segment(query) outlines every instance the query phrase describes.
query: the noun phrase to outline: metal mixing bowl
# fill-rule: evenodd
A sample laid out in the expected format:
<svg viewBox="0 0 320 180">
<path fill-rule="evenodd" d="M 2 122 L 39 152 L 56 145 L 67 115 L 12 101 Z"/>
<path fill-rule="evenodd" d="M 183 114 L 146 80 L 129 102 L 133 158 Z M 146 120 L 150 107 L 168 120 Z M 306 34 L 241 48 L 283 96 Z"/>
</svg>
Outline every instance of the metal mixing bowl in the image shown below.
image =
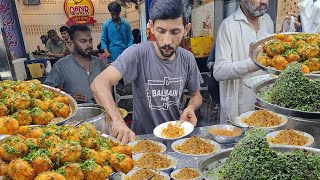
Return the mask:
<svg viewBox="0 0 320 180">
<path fill-rule="evenodd" d="M 96 104 L 90 103 L 86 103 L 82 104 L 78 104 L 78 110 L 75 115 L 66 122 L 67 125 L 78 125 L 79 123 L 83 124 L 85 123 L 89 123 L 93 124 L 96 128 L 96 130 L 101 132 L 102 133 L 109 134 L 109 128 L 111 128 L 110 120 L 106 121 L 106 113 L 104 107 Z M 128 113 L 125 109 L 119 108 L 118 108 L 120 115 L 121 113 L 122 118 L 125 118 L 128 114 Z"/>
<path fill-rule="evenodd" d="M 208 134 L 209 133 L 210 138 L 214 140 L 219 143 L 224 144 L 229 144 L 234 143 L 240 139 L 243 132 L 243 130 L 241 128 L 231 125 L 224 124 L 221 124 L 217 125 L 209 126 L 207 129 Z M 208 131 L 213 129 L 223 129 L 235 131 L 239 131 L 239 135 L 237 136 L 232 137 L 228 136 L 222 136 L 213 134 Z"/>
<path fill-rule="evenodd" d="M 66 122 L 67 125 L 75 125 L 79 123 L 80 122 L 85 121 L 82 123 L 89 123 L 93 124 L 96 128 L 96 130 L 102 132 L 100 133 L 104 133 L 108 134 L 108 124 L 106 123 L 105 116 L 105 111 L 104 107 L 101 106 L 96 104 L 88 103 L 86 104 L 79 104 L 78 106 L 78 110 L 75 115 Z"/>
</svg>

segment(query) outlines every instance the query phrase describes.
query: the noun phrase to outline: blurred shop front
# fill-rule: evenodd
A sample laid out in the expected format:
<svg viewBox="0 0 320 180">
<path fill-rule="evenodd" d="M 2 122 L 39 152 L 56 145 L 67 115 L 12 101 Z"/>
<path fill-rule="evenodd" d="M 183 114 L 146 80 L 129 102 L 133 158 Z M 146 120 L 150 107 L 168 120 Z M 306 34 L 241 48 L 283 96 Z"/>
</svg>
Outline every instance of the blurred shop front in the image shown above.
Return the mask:
<svg viewBox="0 0 320 180">
<path fill-rule="evenodd" d="M 68 16 L 65 9 L 66 2 L 70 3 L 74 2 L 76 4 L 79 2 L 75 0 L 0 0 L 1 33 L 0 48 L 1 55 L 0 64 L 0 70 L 2 78 L 3 79 L 27 80 L 32 78 L 36 78 L 43 81 L 46 77 L 46 74 L 50 72 L 52 63 L 56 62 L 58 60 L 46 55 L 45 44 L 40 37 L 47 34 L 48 30 L 53 29 L 57 31 L 60 37 L 59 28 L 64 25 L 67 25 L 72 17 Z M 96 50 L 97 46 L 100 42 L 102 23 L 112 17 L 107 8 L 107 7 L 111 0 L 84 0 L 80 2 L 82 3 L 92 4 L 92 18 L 96 21 L 89 25 L 92 31 L 94 50 Z M 138 11 L 134 3 L 123 3 L 120 16 L 129 22 L 132 30 L 140 28 Z M 36 74 L 36 76 L 31 76 Z"/>
<path fill-rule="evenodd" d="M 10 0 L 0 0 L 0 77 L 2 80 L 7 79 L 15 80 L 16 76 L 13 64 L 13 60 L 25 57 L 25 50 L 24 43 L 22 37 L 19 20 L 17 13 L 16 8 L 14 1 Z"/>
</svg>

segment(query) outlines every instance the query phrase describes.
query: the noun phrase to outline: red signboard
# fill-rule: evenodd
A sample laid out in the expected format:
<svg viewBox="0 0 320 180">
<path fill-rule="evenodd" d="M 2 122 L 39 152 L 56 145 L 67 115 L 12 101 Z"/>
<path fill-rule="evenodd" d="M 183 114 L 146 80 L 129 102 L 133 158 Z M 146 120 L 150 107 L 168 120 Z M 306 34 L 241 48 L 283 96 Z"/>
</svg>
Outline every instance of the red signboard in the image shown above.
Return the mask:
<svg viewBox="0 0 320 180">
<path fill-rule="evenodd" d="M 64 9 L 66 16 L 67 14 L 68 20 L 67 25 L 70 26 L 74 24 L 92 24 L 96 23 L 96 20 L 94 18 L 94 8 L 93 4 L 91 0 L 65 0 L 64 5 Z"/>
</svg>

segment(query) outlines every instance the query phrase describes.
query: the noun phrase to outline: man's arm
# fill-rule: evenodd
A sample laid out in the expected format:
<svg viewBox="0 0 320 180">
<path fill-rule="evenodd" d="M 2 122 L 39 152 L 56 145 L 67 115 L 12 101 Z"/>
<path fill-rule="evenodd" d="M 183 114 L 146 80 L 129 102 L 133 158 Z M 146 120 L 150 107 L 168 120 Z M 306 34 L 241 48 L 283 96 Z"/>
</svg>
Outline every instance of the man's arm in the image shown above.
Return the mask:
<svg viewBox="0 0 320 180">
<path fill-rule="evenodd" d="M 105 53 L 107 57 L 110 57 L 110 54 L 108 50 L 109 41 L 108 34 L 108 30 L 107 23 L 104 23 L 102 26 L 102 31 L 100 40 L 101 46 L 101 51 L 102 49 Z"/>
<path fill-rule="evenodd" d="M 200 108 L 200 107 L 202 103 L 202 97 L 200 91 L 201 90 L 196 90 L 198 91 L 190 92 L 191 97 L 189 101 L 188 105 L 184 110 L 182 114 L 179 119 L 182 121 L 187 121 L 194 125 L 195 127 L 197 123 L 197 118 L 195 114 L 195 111 Z"/>
<path fill-rule="evenodd" d="M 91 86 L 91 88 L 93 92 L 94 97 L 97 103 L 103 106 L 106 110 L 106 114 L 110 116 L 111 120 L 112 128 L 112 135 L 125 144 L 135 139 L 135 135 L 129 128 L 125 123 L 123 119 L 117 109 L 115 102 L 114 102 L 111 90 L 112 86 L 116 85 L 118 82 L 122 77 L 121 73 L 114 67 L 111 64 L 108 68 L 104 70 L 101 74 L 96 77 Z"/>
<path fill-rule="evenodd" d="M 253 63 L 253 61 L 249 58 L 247 59 L 234 62 L 232 60 L 232 47 L 231 42 L 232 44 L 231 35 L 229 34 L 233 33 L 226 22 L 224 22 L 220 25 L 219 29 L 216 42 L 216 55 L 213 73 L 214 78 L 219 81 L 238 79 L 242 79 L 243 78 L 248 74 L 256 71 L 260 69 Z"/>
</svg>

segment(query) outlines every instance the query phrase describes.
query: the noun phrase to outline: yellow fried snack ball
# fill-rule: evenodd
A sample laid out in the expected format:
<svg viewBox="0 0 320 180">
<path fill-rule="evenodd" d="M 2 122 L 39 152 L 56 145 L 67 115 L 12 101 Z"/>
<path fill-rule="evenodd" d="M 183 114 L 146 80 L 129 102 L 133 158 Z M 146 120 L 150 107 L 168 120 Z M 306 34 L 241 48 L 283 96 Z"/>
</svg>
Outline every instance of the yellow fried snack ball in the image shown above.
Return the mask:
<svg viewBox="0 0 320 180">
<path fill-rule="evenodd" d="M 116 171 L 120 171 L 126 174 L 127 173 L 133 168 L 134 164 L 134 163 L 133 159 L 126 155 L 125 154 L 113 153 L 112 155 L 111 153 L 110 161 L 109 161 L 111 165 Z"/>
<path fill-rule="evenodd" d="M 11 101 L 13 109 L 16 111 L 20 109 L 22 110 L 23 109 L 27 109 L 29 108 L 31 103 L 30 98 L 31 97 L 27 94 L 23 93 L 16 93 L 16 95 L 12 97 Z"/>
<path fill-rule="evenodd" d="M 33 124 L 40 125 L 47 125 L 54 117 L 52 113 L 50 112 L 46 112 L 42 110 L 40 109 L 42 108 L 37 107 L 33 108 L 30 112 L 30 113 L 32 117 Z"/>
<path fill-rule="evenodd" d="M 0 117 L 5 116 L 6 116 L 8 112 L 8 108 L 4 105 L 6 104 L 0 102 Z"/>
<path fill-rule="evenodd" d="M 96 163 L 100 165 L 103 165 L 103 160 L 99 152 L 96 151 L 92 149 L 87 148 L 83 148 L 82 151 L 82 159 L 84 160 L 88 160 L 92 159 L 95 160 Z"/>
<path fill-rule="evenodd" d="M 34 138 L 26 138 L 25 141 L 26 145 L 28 146 L 29 150 L 33 150 L 39 147 L 38 144 L 38 139 Z"/>
<path fill-rule="evenodd" d="M 44 172 L 38 175 L 34 180 L 67 180 L 64 176 L 56 172 L 52 171 L 46 171 L 48 172 Z"/>
<path fill-rule="evenodd" d="M 53 112 L 56 117 L 60 117 L 67 118 L 70 114 L 71 110 L 70 107 L 63 103 L 57 102 L 53 103 L 53 104 L 51 108 Z"/>
<path fill-rule="evenodd" d="M 73 126 L 62 126 L 60 129 L 59 133 L 59 137 L 64 140 L 68 140 L 77 132 L 75 127 Z"/>
<path fill-rule="evenodd" d="M 33 169 L 27 161 L 20 159 L 15 159 L 10 162 L 8 168 L 8 174 L 12 179 L 17 180 L 33 180 L 35 176 L 35 173 Z"/>
<path fill-rule="evenodd" d="M 272 58 L 272 65 L 275 69 L 279 70 L 283 70 L 285 69 L 287 64 L 288 64 L 288 62 L 283 56 L 279 55 L 275 56 Z"/>
<path fill-rule="evenodd" d="M 85 124 L 80 125 L 78 129 L 79 129 L 79 130 L 82 134 L 87 135 L 88 133 L 89 137 L 93 137 L 93 138 L 98 136 L 98 134 L 94 125 L 89 123 L 85 123 Z"/>
<path fill-rule="evenodd" d="M 310 71 L 309 67 L 303 64 L 301 64 L 302 68 L 302 72 L 305 74 L 311 73 L 310 72 Z"/>
<path fill-rule="evenodd" d="M 265 45 L 265 53 L 270 57 L 274 57 L 274 56 L 283 54 L 285 52 L 285 48 L 284 44 L 280 41 L 274 40 L 276 41 L 273 41 Z"/>
<path fill-rule="evenodd" d="M 69 98 L 66 96 L 59 96 L 61 95 L 54 97 L 53 100 L 54 102 L 58 102 L 62 103 L 66 105 L 69 105 Z"/>
<path fill-rule="evenodd" d="M 41 148 L 46 149 L 52 146 L 54 146 L 60 142 L 58 141 L 61 141 L 60 137 L 50 132 L 46 132 L 39 137 L 41 138 L 38 138 L 38 146 Z"/>
<path fill-rule="evenodd" d="M 39 99 L 34 99 L 36 100 L 32 101 L 32 107 L 38 107 L 42 110 L 44 111 L 48 111 L 49 107 L 50 106 L 47 106 L 45 102 Z"/>
<path fill-rule="evenodd" d="M 4 117 L 0 117 L 0 134 L 5 134 L 9 135 L 16 134 L 18 132 L 19 128 L 19 124 L 17 120 L 12 117 L 2 116 Z"/>
<path fill-rule="evenodd" d="M 86 147 L 91 149 L 95 149 L 98 145 L 98 140 L 97 138 L 93 138 L 89 137 L 90 138 L 85 138 L 83 135 L 80 139 L 80 143 L 82 147 Z"/>
<path fill-rule="evenodd" d="M 0 144 L 0 157 L 1 159 L 6 161 L 10 161 L 14 159 L 21 158 L 27 155 L 28 151 L 29 150 L 24 138 L 20 135 L 14 135 L 4 140 L 2 144 Z"/>
<path fill-rule="evenodd" d="M 46 108 L 51 109 L 54 102 L 52 99 L 45 99 L 43 102 L 45 107 L 48 107 Z"/>
<path fill-rule="evenodd" d="M 320 69 L 320 60 L 319 62 L 318 58 L 312 58 L 308 59 L 308 60 L 304 62 L 306 66 L 308 66 L 310 71 L 319 71 Z"/>
<path fill-rule="evenodd" d="M 30 91 L 29 95 L 30 95 L 31 98 L 39 99 L 43 99 L 43 94 L 41 90 L 37 90 L 35 91 Z"/>
<path fill-rule="evenodd" d="M 109 160 L 111 155 L 113 152 L 109 149 L 104 149 L 99 152 L 101 157 L 103 161 L 104 162 Z"/>
<path fill-rule="evenodd" d="M 92 159 L 86 161 L 81 164 L 84 174 L 85 179 L 88 180 L 104 180 L 106 176 L 105 170 Z"/>
<path fill-rule="evenodd" d="M 106 178 L 107 180 L 109 176 L 113 173 L 114 173 L 114 172 L 111 166 L 110 165 L 107 165 L 103 166 L 104 171 L 105 169 Z"/>
<path fill-rule="evenodd" d="M 5 162 L 1 160 L 0 161 L 0 176 L 6 176 L 8 171 L 8 164 Z"/>
<path fill-rule="evenodd" d="M 18 132 L 17 133 L 21 135 L 25 136 L 30 130 L 29 126 L 19 126 Z"/>
<path fill-rule="evenodd" d="M 45 131 L 41 128 L 39 127 L 35 127 L 31 129 L 26 133 L 26 137 L 29 138 L 39 138 L 44 132 Z"/>
<path fill-rule="evenodd" d="M 58 172 L 64 176 L 68 180 L 83 180 L 84 178 L 84 174 L 79 164 L 77 163 L 69 163 L 65 165 L 58 169 L 57 172 Z"/>
<path fill-rule="evenodd" d="M 29 153 L 24 159 L 28 161 L 35 172 L 35 175 L 37 175 L 43 172 L 48 171 L 52 169 L 54 164 L 52 162 L 48 156 L 48 154 L 46 150 L 42 149 L 37 149 L 39 150 L 34 150 Z"/>
<path fill-rule="evenodd" d="M 132 152 L 133 150 L 131 146 L 123 145 L 118 145 L 120 146 L 112 147 L 111 150 L 112 152 L 116 152 L 122 154 L 124 154 L 130 157 L 132 156 Z"/>
<path fill-rule="evenodd" d="M 49 153 L 50 156 L 53 161 L 61 163 L 61 165 L 67 162 L 78 162 L 81 156 L 81 151 L 82 149 L 79 143 L 78 142 L 70 141 L 60 141 L 56 146 L 52 146 L 48 149 Z"/>
<path fill-rule="evenodd" d="M 32 122 L 32 117 L 29 111 L 27 110 L 21 110 L 13 114 L 13 117 L 18 121 L 20 126 L 30 125 Z"/>
</svg>

